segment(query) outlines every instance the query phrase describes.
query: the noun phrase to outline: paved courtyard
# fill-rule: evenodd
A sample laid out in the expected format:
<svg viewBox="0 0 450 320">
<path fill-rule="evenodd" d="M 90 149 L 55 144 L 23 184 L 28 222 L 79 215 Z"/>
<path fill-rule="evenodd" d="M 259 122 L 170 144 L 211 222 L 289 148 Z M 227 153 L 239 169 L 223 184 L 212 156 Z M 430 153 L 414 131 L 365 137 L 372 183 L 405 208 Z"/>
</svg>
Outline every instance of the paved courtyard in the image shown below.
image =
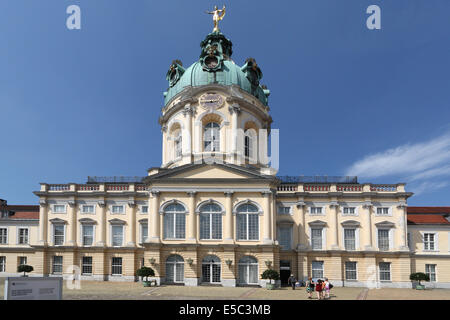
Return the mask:
<svg viewBox="0 0 450 320">
<path fill-rule="evenodd" d="M 298 288 L 295 290 L 286 287 L 275 290 L 268 290 L 264 288 L 244 287 L 238 287 L 234 288 L 226 287 L 217 287 L 205 286 L 193 287 L 164 285 L 156 287 L 143 287 L 141 283 L 131 282 L 115 282 L 81 281 L 81 289 L 68 289 L 66 281 L 64 283 L 63 294 L 63 299 L 68 300 L 209 300 L 209 299 L 220 300 L 308 300 L 308 296 L 304 288 Z M 362 288 L 333 288 L 331 291 L 331 300 L 422 300 L 439 299 L 450 300 L 450 290 L 444 289 L 423 290 L 403 289 L 372 289 L 370 290 Z M 4 279 L 0 279 L 0 298 L 3 299 L 4 287 Z"/>
</svg>

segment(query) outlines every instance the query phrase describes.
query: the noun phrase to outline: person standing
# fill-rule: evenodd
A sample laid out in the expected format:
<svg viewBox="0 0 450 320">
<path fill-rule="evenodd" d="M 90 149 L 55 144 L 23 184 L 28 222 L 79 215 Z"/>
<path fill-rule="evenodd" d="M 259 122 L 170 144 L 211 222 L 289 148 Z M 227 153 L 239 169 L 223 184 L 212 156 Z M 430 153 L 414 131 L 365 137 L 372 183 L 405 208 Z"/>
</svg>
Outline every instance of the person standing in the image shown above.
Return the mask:
<svg viewBox="0 0 450 320">
<path fill-rule="evenodd" d="M 307 282 L 306 283 L 306 290 L 308 294 L 308 299 L 312 299 L 312 297 L 311 295 L 315 288 L 315 284 L 312 279 L 313 278 L 309 277 Z"/>
<path fill-rule="evenodd" d="M 329 283 L 328 278 L 325 278 L 324 285 L 324 287 L 325 299 L 329 299 L 330 297 L 330 281 Z"/>
<path fill-rule="evenodd" d="M 295 290 L 296 281 L 297 281 L 293 274 L 292 273 L 288 279 L 288 286 L 289 284 L 291 285 L 293 290 Z"/>
<path fill-rule="evenodd" d="M 315 290 L 317 295 L 317 299 L 322 299 L 322 280 L 320 279 L 316 282 L 315 286 Z"/>
</svg>

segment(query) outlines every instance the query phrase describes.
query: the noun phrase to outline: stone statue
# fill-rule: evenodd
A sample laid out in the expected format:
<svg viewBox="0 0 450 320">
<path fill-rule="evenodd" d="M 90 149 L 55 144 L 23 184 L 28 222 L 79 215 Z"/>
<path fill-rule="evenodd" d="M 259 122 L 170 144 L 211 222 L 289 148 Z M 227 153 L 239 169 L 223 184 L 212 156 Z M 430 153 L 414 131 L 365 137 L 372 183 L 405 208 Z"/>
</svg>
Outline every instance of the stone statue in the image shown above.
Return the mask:
<svg viewBox="0 0 450 320">
<path fill-rule="evenodd" d="M 213 16 L 214 28 L 212 32 L 220 32 L 218 25 L 219 21 L 223 20 L 223 19 L 225 15 L 225 6 L 224 4 L 223 9 L 219 10 L 218 10 L 217 6 L 214 7 L 214 11 L 210 12 L 208 11 L 204 11 L 208 14 L 212 14 Z"/>
</svg>

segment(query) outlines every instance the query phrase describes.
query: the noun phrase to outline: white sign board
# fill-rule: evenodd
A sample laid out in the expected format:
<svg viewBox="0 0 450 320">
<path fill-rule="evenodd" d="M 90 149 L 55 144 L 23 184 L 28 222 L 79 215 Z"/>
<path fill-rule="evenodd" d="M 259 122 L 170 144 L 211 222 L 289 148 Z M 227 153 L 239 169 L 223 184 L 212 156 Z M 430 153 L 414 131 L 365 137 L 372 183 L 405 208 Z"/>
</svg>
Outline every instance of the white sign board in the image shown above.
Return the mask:
<svg viewBox="0 0 450 320">
<path fill-rule="evenodd" d="M 62 293 L 63 277 L 9 277 L 5 280 L 4 293 L 4 300 L 62 300 Z"/>
</svg>

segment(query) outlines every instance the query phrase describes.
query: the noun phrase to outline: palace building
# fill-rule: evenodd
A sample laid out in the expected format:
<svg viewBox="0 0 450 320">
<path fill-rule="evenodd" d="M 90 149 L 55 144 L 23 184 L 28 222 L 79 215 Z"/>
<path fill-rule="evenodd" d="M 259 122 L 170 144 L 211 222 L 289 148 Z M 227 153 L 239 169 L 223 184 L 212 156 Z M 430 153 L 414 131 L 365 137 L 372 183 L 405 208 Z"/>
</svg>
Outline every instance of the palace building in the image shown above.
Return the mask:
<svg viewBox="0 0 450 320">
<path fill-rule="evenodd" d="M 164 103 L 159 120 L 162 130 L 162 163 L 160 167 L 149 169 L 146 176 L 129 178 L 89 177 L 86 184 L 41 184 L 40 190 L 34 192 L 39 199 L 39 207 L 10 207 L 15 214 L 5 214 L 0 221 L 0 275 L 15 274 L 18 264 L 30 264 L 35 268 L 31 275 L 58 275 L 69 276 L 78 271 L 83 279 L 121 281 L 136 281 L 136 269 L 143 265 L 153 267 L 158 283 L 176 283 L 192 286 L 211 284 L 227 286 L 265 285 L 261 275 L 268 267 L 279 271 L 283 283 L 292 272 L 297 279 L 328 277 L 335 286 L 411 287 L 410 273 L 418 270 L 432 275 L 436 286 L 450 286 L 450 244 L 449 210 L 422 212 L 420 208 L 407 215 L 407 200 L 413 194 L 405 190 L 405 184 L 380 184 L 358 183 L 357 177 L 279 177 L 267 161 L 267 136 L 271 129 L 272 120 L 268 104 L 269 90 L 260 83 L 262 72 L 254 58 L 248 58 L 241 67 L 232 60 L 232 42 L 217 30 L 207 35 L 201 43 L 200 59 L 185 69 L 179 60 L 173 61 L 167 74 L 169 88 L 164 94 Z"/>
</svg>

